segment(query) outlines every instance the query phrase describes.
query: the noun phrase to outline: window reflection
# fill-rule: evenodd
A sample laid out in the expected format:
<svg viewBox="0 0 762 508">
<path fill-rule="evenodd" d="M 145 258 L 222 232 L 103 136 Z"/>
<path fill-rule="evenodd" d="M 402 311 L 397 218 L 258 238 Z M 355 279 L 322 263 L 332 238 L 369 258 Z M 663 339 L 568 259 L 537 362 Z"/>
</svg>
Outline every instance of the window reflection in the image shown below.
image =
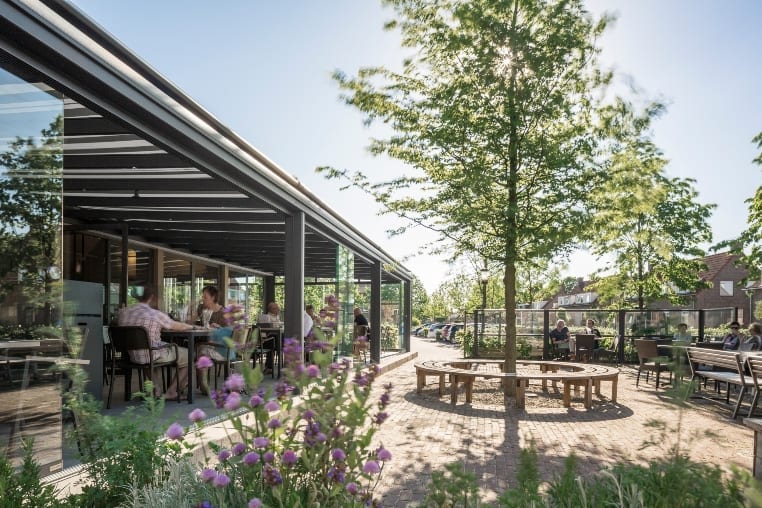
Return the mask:
<svg viewBox="0 0 762 508">
<path fill-rule="evenodd" d="M 34 438 L 34 452 L 44 475 L 61 467 L 61 400 L 58 388 L 58 376 L 45 359 L 60 356 L 65 349 L 62 334 L 62 276 L 61 255 L 62 223 L 63 101 L 60 95 L 45 84 L 32 77 L 22 77 L 0 67 L 0 359 L 0 447 L 7 451 L 14 464 L 19 465 L 22 439 Z"/>
</svg>

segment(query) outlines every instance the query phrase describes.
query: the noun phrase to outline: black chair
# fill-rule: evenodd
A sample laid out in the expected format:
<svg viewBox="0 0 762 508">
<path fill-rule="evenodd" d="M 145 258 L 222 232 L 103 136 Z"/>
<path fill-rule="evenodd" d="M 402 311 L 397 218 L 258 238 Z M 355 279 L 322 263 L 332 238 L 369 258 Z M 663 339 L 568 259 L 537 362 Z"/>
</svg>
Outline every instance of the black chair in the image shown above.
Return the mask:
<svg viewBox="0 0 762 508">
<path fill-rule="evenodd" d="M 217 377 L 218 379 L 221 369 L 224 373 L 224 380 L 230 376 L 232 358 L 231 352 L 232 348 L 226 344 L 224 345 L 205 342 L 196 343 L 196 358 L 203 353 L 198 350 L 203 347 L 214 347 L 221 355 L 222 359 L 218 360 L 211 356 L 208 356 L 213 363 L 214 377 L 214 385 L 216 391 L 218 384 Z M 240 345 L 235 350 L 235 358 L 242 357 L 247 348 L 251 335 L 252 328 L 247 326 L 233 331 L 232 339 L 234 343 Z M 207 376 L 211 375 L 212 367 L 207 372 Z"/>
<path fill-rule="evenodd" d="M 588 361 L 596 359 L 596 350 L 595 343 L 597 337 L 593 334 L 575 334 L 575 357 L 576 361 L 588 362 Z"/>
<path fill-rule="evenodd" d="M 668 358 L 659 355 L 657 341 L 645 339 L 636 339 L 635 343 L 639 361 L 639 367 L 636 382 L 636 387 L 638 386 L 641 372 L 646 371 L 646 381 L 648 381 L 649 373 L 655 371 L 656 379 L 656 389 L 659 389 L 660 379 L 660 373 L 663 371 L 668 371 L 671 380 L 674 363 Z"/>
<path fill-rule="evenodd" d="M 109 344 L 111 348 L 110 354 L 111 360 L 109 390 L 106 406 L 109 410 L 113 391 L 114 377 L 118 371 L 125 376 L 125 401 L 130 400 L 131 393 L 132 369 L 138 370 L 140 390 L 144 390 L 144 372 L 150 378 L 155 368 L 175 367 L 175 378 L 179 380 L 179 366 L 177 361 L 178 353 L 177 344 L 166 344 L 156 347 L 152 347 L 146 329 L 140 326 L 109 326 Z M 160 349 L 174 349 L 174 360 L 169 361 L 163 360 L 154 360 L 152 352 Z M 133 362 L 129 355 L 129 351 L 149 350 L 148 363 L 141 363 Z M 182 399 L 179 385 L 177 390 L 178 402 Z"/>
<path fill-rule="evenodd" d="M 354 325 L 353 346 L 353 357 L 359 359 L 362 357 L 364 363 L 368 363 L 368 353 L 370 345 L 369 334 L 369 327 L 365 325 Z"/>
<path fill-rule="evenodd" d="M 249 340 L 254 346 L 251 356 L 253 368 L 259 363 L 261 366 L 262 371 L 264 371 L 267 357 L 275 352 L 273 350 L 275 347 L 275 338 L 264 335 L 258 325 L 253 325 L 250 334 Z M 275 378 L 275 370 L 273 367 L 272 372 L 272 377 Z M 273 358 L 273 362 L 275 362 L 275 358 Z"/>
</svg>

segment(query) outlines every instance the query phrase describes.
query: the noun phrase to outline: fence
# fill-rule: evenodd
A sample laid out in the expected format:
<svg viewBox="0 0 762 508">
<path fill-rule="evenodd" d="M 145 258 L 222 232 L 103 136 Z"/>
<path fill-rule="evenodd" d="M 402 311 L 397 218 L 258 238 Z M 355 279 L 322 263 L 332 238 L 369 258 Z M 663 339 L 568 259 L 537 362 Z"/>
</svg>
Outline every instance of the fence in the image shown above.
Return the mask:
<svg viewBox="0 0 762 508">
<path fill-rule="evenodd" d="M 723 337 L 729 322 L 738 320 L 739 310 L 735 307 L 710 309 L 623 309 L 619 310 L 589 309 L 580 310 L 558 309 L 546 310 L 516 309 L 516 338 L 518 357 L 550 359 L 551 345 L 549 333 L 558 319 L 564 319 L 571 335 L 584 332 L 587 319 L 594 319 L 602 337 L 602 347 L 614 350 L 620 363 L 637 359 L 634 348 L 634 339 L 643 337 L 659 339 L 672 338 L 679 323 L 686 323 L 694 341 L 703 341 Z M 473 342 L 469 357 L 485 357 L 504 356 L 505 334 L 505 309 L 476 309 L 473 314 Z"/>
</svg>

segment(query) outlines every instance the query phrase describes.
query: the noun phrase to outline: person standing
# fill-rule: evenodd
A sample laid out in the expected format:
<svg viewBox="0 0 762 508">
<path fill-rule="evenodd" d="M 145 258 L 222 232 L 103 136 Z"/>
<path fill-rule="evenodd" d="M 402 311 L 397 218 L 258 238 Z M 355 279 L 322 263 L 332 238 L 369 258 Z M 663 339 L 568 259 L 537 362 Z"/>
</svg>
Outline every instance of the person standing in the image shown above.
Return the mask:
<svg viewBox="0 0 762 508">
<path fill-rule="evenodd" d="M 152 347 L 158 347 L 169 344 L 161 340 L 161 329 L 183 331 L 191 330 L 193 326 L 189 324 L 173 320 L 166 314 L 156 309 L 157 297 L 154 289 L 151 285 L 146 285 L 136 304 L 122 310 L 119 314 L 118 322 L 120 326 L 140 326 L 145 329 Z M 177 360 L 179 369 L 178 375 L 179 379 L 173 378 L 170 383 L 165 394 L 166 399 L 178 398 L 178 390 L 183 391 L 187 386 L 188 352 L 187 348 L 177 346 L 177 354 L 174 348 L 166 348 L 155 350 L 138 350 L 130 351 L 130 359 L 136 363 L 149 363 L 148 354 L 151 354 L 154 361 L 172 361 Z"/>
</svg>

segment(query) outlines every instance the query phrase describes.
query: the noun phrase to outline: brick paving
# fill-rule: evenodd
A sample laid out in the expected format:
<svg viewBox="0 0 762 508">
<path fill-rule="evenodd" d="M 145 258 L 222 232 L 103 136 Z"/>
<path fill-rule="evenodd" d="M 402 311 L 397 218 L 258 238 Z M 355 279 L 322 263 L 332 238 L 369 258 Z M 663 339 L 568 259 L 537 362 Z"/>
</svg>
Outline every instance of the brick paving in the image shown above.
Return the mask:
<svg viewBox="0 0 762 508">
<path fill-rule="evenodd" d="M 432 471 L 444 471 L 444 464 L 459 462 L 470 472 L 476 475 L 482 494 L 487 500 L 493 500 L 509 486 L 514 485 L 520 449 L 534 442 L 538 455 L 538 466 L 542 479 L 548 480 L 562 472 L 565 458 L 572 452 L 578 457 L 578 474 L 588 475 L 619 461 L 640 462 L 667 454 L 677 442 L 694 460 L 728 467 L 734 465 L 751 470 L 753 431 L 743 426 L 741 416 L 735 422 L 730 420 L 731 411 L 726 405 L 699 399 L 691 399 L 682 414 L 662 389 L 655 391 L 653 381 L 635 386 L 636 368 L 624 366 L 620 373 L 617 404 L 611 403 L 609 383 L 602 384 L 601 397 L 593 396 L 593 409 L 585 410 L 581 397 L 573 398 L 571 408 L 562 407 L 561 386 L 544 394 L 537 385 L 530 387 L 526 409 L 517 410 L 510 401 L 505 402 L 495 381 L 476 382 L 473 404 L 465 404 L 463 395 L 455 407 L 449 404 L 449 393 L 439 397 L 433 377 L 421 395 L 416 393 L 415 361 L 411 361 L 383 375 L 379 384 L 390 382 L 394 385 L 388 419 L 374 438 L 392 452 L 394 458 L 385 467 L 377 492 L 386 507 L 404 507 L 417 504 L 425 495 Z M 444 360 L 461 358 L 462 354 L 456 346 L 413 337 L 412 350 L 418 352 L 418 360 Z M 662 432 L 653 425 L 654 420 L 665 424 L 669 430 Z M 656 444 L 643 448 L 649 441 Z"/>
</svg>

